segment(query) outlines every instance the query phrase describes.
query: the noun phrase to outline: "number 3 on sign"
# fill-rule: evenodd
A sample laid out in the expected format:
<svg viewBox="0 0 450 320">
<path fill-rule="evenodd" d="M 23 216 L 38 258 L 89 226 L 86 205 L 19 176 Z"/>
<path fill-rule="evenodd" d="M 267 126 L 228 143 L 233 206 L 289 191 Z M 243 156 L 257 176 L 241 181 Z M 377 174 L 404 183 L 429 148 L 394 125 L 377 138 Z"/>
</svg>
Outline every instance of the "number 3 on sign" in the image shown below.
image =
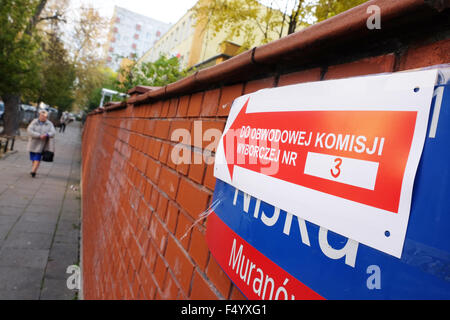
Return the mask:
<svg viewBox="0 0 450 320">
<path fill-rule="evenodd" d="M 335 178 L 338 178 L 341 173 L 341 171 L 340 167 L 342 164 L 342 159 L 340 158 L 335 158 L 334 162 L 335 164 L 334 168 L 330 169 L 330 171 L 331 175 Z"/>
</svg>

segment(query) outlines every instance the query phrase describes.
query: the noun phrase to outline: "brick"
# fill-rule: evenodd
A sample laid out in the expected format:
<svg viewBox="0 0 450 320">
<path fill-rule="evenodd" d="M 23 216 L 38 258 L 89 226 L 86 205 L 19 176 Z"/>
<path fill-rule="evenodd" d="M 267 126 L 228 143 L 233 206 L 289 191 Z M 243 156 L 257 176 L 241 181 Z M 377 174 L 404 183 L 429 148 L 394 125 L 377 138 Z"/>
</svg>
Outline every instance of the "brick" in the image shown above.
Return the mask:
<svg viewBox="0 0 450 320">
<path fill-rule="evenodd" d="M 170 233 L 171 232 L 173 234 L 175 233 L 176 225 L 177 225 L 178 213 L 178 209 L 175 204 L 170 201 L 169 200 L 168 206 L 167 213 L 165 221 L 167 227 Z"/>
<path fill-rule="evenodd" d="M 162 104 L 160 117 L 162 118 L 166 118 L 169 110 L 170 99 L 168 100 L 166 100 L 162 102 L 164 104 Z"/>
<path fill-rule="evenodd" d="M 189 248 L 189 253 L 193 260 L 195 261 L 202 271 L 205 269 L 208 257 L 209 251 L 207 243 L 206 244 L 205 234 L 196 227 L 195 226 L 192 230 L 191 240 Z"/>
<path fill-rule="evenodd" d="M 178 144 L 172 147 L 171 147 L 169 152 L 167 164 L 170 168 L 177 169 L 179 165 L 183 164 L 188 166 L 191 161 L 191 147 Z M 183 174 L 186 174 L 186 170 L 185 173 Z"/>
<path fill-rule="evenodd" d="M 154 103 L 148 108 L 149 110 L 148 114 L 147 116 L 151 118 L 158 117 L 161 115 L 161 111 L 163 103 L 159 101 Z"/>
<path fill-rule="evenodd" d="M 161 291 L 160 290 L 156 290 L 156 294 L 155 295 L 154 300 L 163 300 L 163 298 L 161 294 Z"/>
<path fill-rule="evenodd" d="M 167 115 L 168 119 L 169 118 L 175 117 L 177 115 L 177 111 L 179 99 L 177 98 L 173 98 L 171 99 L 170 100 L 169 107 Z"/>
<path fill-rule="evenodd" d="M 149 143 L 148 150 L 148 154 L 154 159 L 158 159 L 161 151 L 162 142 L 160 140 L 152 139 L 151 140 Z"/>
<path fill-rule="evenodd" d="M 203 92 L 199 92 L 192 95 L 189 103 L 189 107 L 187 111 L 187 116 L 190 117 L 197 117 L 199 116 L 201 111 L 204 93 Z"/>
<path fill-rule="evenodd" d="M 159 194 L 160 194 L 157 188 L 153 188 L 152 193 L 150 200 L 149 206 L 150 204 L 151 209 L 156 210 L 158 201 L 159 199 Z"/>
<path fill-rule="evenodd" d="M 307 82 L 320 81 L 321 75 L 321 68 L 313 68 L 315 69 L 303 70 L 304 71 L 295 72 L 287 74 L 280 75 L 278 82 L 278 87 L 288 85 L 303 83 Z"/>
<path fill-rule="evenodd" d="M 201 109 L 201 111 L 200 115 L 203 116 L 208 117 L 217 115 L 217 111 L 219 103 L 220 93 L 220 89 L 213 89 L 215 90 L 210 90 L 205 92 Z"/>
<path fill-rule="evenodd" d="M 157 250 L 154 243 L 150 241 L 149 244 L 148 249 L 146 254 L 143 258 L 143 260 L 141 264 L 141 268 L 145 263 L 145 267 L 146 265 L 152 273 L 153 270 L 155 265 L 157 254 L 158 256 Z"/>
<path fill-rule="evenodd" d="M 228 116 L 232 104 L 235 98 L 236 98 L 242 95 L 243 89 L 243 84 L 235 84 L 235 85 L 223 87 L 221 91 L 221 95 L 219 103 L 218 111 L 217 112 L 217 116 Z"/>
<path fill-rule="evenodd" d="M 146 137 L 140 134 L 138 136 L 137 134 L 136 145 L 136 149 L 142 152 L 143 151 L 146 139 Z"/>
<path fill-rule="evenodd" d="M 156 211 L 161 220 L 165 221 L 165 217 L 167 212 L 168 201 L 168 198 L 161 194 L 160 195 L 158 202 L 157 209 Z"/>
<path fill-rule="evenodd" d="M 177 163 L 179 157 L 179 153 L 181 152 L 179 148 L 171 145 L 169 145 L 168 150 L 167 163 L 166 161 L 167 166 L 168 166 L 173 169 L 176 169 Z"/>
<path fill-rule="evenodd" d="M 185 140 L 190 140 L 192 125 L 192 121 L 190 120 L 175 120 L 171 122 L 169 135 L 169 139 L 174 142 L 181 142 L 183 143 L 190 142 Z"/>
<path fill-rule="evenodd" d="M 132 292 L 135 299 L 139 299 L 139 292 L 141 289 L 141 284 L 139 279 L 136 273 L 135 274 L 135 278 L 132 285 Z"/>
<path fill-rule="evenodd" d="M 233 285 L 232 288 L 231 294 L 230 296 L 230 300 L 246 300 L 246 298 L 237 287 Z"/>
<path fill-rule="evenodd" d="M 191 163 L 191 158 L 189 155 L 189 161 L 185 161 L 178 164 L 176 168 L 177 172 L 183 175 L 187 175 L 189 168 L 189 163 Z"/>
<path fill-rule="evenodd" d="M 203 160 L 203 154 L 199 153 L 194 153 L 193 159 L 195 159 L 202 160 L 201 163 L 194 163 L 194 160 L 189 167 L 189 173 L 188 175 L 190 179 L 200 184 L 202 184 L 203 178 L 205 171 L 205 166 L 206 166 Z M 198 162 L 200 161 L 195 161 Z"/>
<path fill-rule="evenodd" d="M 137 122 L 137 131 L 138 133 L 142 133 L 145 127 L 145 120 L 143 119 L 139 119 Z M 139 111 L 144 110 L 140 108 Z"/>
<path fill-rule="evenodd" d="M 202 213 L 207 207 L 209 199 L 210 194 L 203 190 L 199 187 L 190 182 L 186 179 L 181 179 L 179 189 L 176 200 L 194 219 L 198 218 L 198 215 Z"/>
<path fill-rule="evenodd" d="M 180 290 L 177 285 L 170 272 L 167 274 L 163 288 L 161 291 L 161 298 L 165 300 L 173 300 L 177 298 L 179 290 Z"/>
<path fill-rule="evenodd" d="M 166 274 L 167 268 L 165 264 L 163 259 L 158 255 L 156 258 L 155 268 L 153 273 L 155 277 L 156 282 L 159 287 L 160 288 L 164 287 L 163 286 Z"/>
<path fill-rule="evenodd" d="M 209 260 L 206 273 L 208 277 L 221 294 L 225 297 L 227 297 L 230 290 L 230 288 L 232 284 L 231 282 L 217 262 L 213 256 L 211 256 Z"/>
<path fill-rule="evenodd" d="M 186 117 L 188 112 L 190 97 L 190 95 L 185 95 L 187 96 L 183 96 L 180 98 L 177 113 L 177 117 Z"/>
<path fill-rule="evenodd" d="M 153 183 L 157 184 L 161 168 L 161 165 L 157 162 L 154 160 L 149 158 L 148 160 L 147 158 L 147 163 L 146 172 L 145 170 L 146 175 Z"/>
<path fill-rule="evenodd" d="M 152 216 L 151 212 L 147 207 L 147 209 L 144 214 L 145 214 L 145 218 L 146 222 L 141 225 L 139 234 L 137 234 L 138 238 L 138 242 L 141 248 L 142 248 L 143 256 L 144 258 L 147 253 L 150 243 L 150 235 L 148 231 L 146 231 L 150 228 L 150 224 Z"/>
<path fill-rule="evenodd" d="M 202 148 L 211 151 L 215 152 L 219 142 L 220 138 L 222 135 L 225 125 L 225 121 L 221 120 L 213 121 L 215 120 L 207 120 L 201 122 L 201 126 Z M 195 130 L 194 128 L 194 134 L 199 134 Z M 195 123 L 194 126 L 195 128 Z"/>
<path fill-rule="evenodd" d="M 190 240 L 190 236 L 192 232 L 191 226 L 193 225 L 194 221 L 191 217 L 181 211 L 178 215 L 177 225 L 176 228 L 175 235 L 178 240 L 183 247 L 183 248 L 187 249 Z"/>
<path fill-rule="evenodd" d="M 327 71 L 324 80 L 345 78 L 364 75 L 391 72 L 393 71 L 395 62 L 395 54 L 389 54 L 387 55 L 367 58 L 352 62 L 338 65 L 330 66 Z"/>
<path fill-rule="evenodd" d="M 211 190 L 213 190 L 215 189 L 216 179 L 214 176 L 214 163 L 209 157 L 207 160 L 209 164 L 206 165 L 205 177 L 203 182 L 204 186 Z"/>
<path fill-rule="evenodd" d="M 156 124 L 157 121 L 153 120 L 146 120 L 145 125 L 143 130 L 143 134 L 149 136 L 153 135 L 155 130 Z"/>
<path fill-rule="evenodd" d="M 170 125 L 170 121 L 166 120 L 156 120 L 154 132 L 154 136 L 164 140 L 168 138 L 168 136 Z"/>
<path fill-rule="evenodd" d="M 151 239 L 156 248 L 160 254 L 164 254 L 166 248 L 168 232 L 164 225 L 156 215 L 152 215 L 152 220 L 149 231 L 152 238 Z"/>
<path fill-rule="evenodd" d="M 158 186 L 172 199 L 175 199 L 177 192 L 179 180 L 179 177 L 177 173 L 172 171 L 171 169 L 164 167 L 163 167 L 161 171 L 161 173 Z"/>
<path fill-rule="evenodd" d="M 149 213 L 148 208 L 146 204 L 142 198 L 141 199 L 137 213 L 138 218 L 141 225 L 147 226 L 149 222 Z M 147 201 L 146 199 L 145 201 Z"/>
<path fill-rule="evenodd" d="M 136 166 L 140 172 L 145 173 L 146 171 L 146 163 L 148 158 L 142 153 L 140 151 L 137 156 L 138 157 L 137 160 Z"/>
<path fill-rule="evenodd" d="M 179 246 L 176 241 L 173 237 L 169 236 L 168 241 L 167 250 L 166 248 L 165 258 L 171 270 L 181 287 L 185 294 L 188 293 L 192 276 L 194 270 L 194 266 L 186 254 L 182 247 Z"/>
<path fill-rule="evenodd" d="M 162 142 L 161 147 L 159 158 L 159 161 L 164 164 L 168 163 L 167 162 L 168 156 L 169 155 L 170 143 Z"/>
<path fill-rule="evenodd" d="M 273 87 L 275 82 L 275 78 L 273 77 L 267 77 L 269 78 L 260 79 L 247 82 L 245 86 L 244 94 L 247 94 L 255 92 L 261 89 L 267 88 L 271 88 Z"/>
<path fill-rule="evenodd" d="M 406 70 L 425 67 L 430 66 L 441 64 L 445 64 L 449 63 L 450 59 L 450 39 L 446 39 L 437 42 L 419 45 L 408 48 L 407 52 L 401 57 L 400 62 L 399 70 Z"/>
<path fill-rule="evenodd" d="M 217 300 L 218 298 L 208 283 L 198 271 L 195 271 L 194 273 L 191 293 L 189 298 L 193 300 Z"/>
</svg>

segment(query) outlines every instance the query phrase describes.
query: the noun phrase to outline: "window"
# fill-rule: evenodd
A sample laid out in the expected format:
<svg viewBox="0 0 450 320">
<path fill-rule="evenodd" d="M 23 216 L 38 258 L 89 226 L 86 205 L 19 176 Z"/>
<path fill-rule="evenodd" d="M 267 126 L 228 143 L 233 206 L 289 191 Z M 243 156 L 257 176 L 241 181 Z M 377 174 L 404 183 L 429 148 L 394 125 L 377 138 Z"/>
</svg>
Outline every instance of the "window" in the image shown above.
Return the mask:
<svg viewBox="0 0 450 320">
<path fill-rule="evenodd" d="M 112 47 L 110 47 L 109 50 L 109 52 L 114 52 L 114 48 Z"/>
<path fill-rule="evenodd" d="M 137 23 L 136 28 L 137 31 L 141 31 L 141 26 L 142 25 L 138 24 Z"/>
<path fill-rule="evenodd" d="M 139 35 L 137 34 L 135 34 L 134 37 L 134 39 L 137 39 L 135 40 L 139 39 Z"/>
<path fill-rule="evenodd" d="M 134 51 L 137 47 L 137 46 L 134 42 L 132 45 L 132 49 L 134 49 Z"/>
<path fill-rule="evenodd" d="M 118 17 L 116 17 L 115 21 L 116 23 L 120 23 L 120 18 Z"/>
<path fill-rule="evenodd" d="M 159 30 L 156 32 L 156 36 L 159 37 L 161 36 L 161 32 Z"/>
</svg>

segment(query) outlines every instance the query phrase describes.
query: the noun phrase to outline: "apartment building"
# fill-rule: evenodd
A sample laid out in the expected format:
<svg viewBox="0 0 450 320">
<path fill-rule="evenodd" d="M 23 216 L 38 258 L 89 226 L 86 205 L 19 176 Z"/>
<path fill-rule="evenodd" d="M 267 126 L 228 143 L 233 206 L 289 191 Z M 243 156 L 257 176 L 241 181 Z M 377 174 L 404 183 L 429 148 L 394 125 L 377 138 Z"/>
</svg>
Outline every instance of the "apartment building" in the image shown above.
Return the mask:
<svg viewBox="0 0 450 320">
<path fill-rule="evenodd" d="M 118 69 L 123 58 L 137 59 L 145 54 L 170 28 L 170 24 L 165 23 L 120 7 L 115 6 L 114 13 L 111 20 L 108 38 L 105 48 L 105 58 L 108 66 L 114 70 Z"/>
<path fill-rule="evenodd" d="M 165 55 L 169 57 L 176 56 L 180 59 L 180 64 L 182 68 L 189 68 L 195 66 L 200 68 L 217 64 L 237 54 L 241 45 L 244 41 L 243 36 L 236 36 L 231 39 L 227 38 L 227 30 L 223 30 L 215 35 L 206 24 L 201 22 L 197 23 L 192 7 L 188 12 L 165 33 L 137 62 L 138 65 L 142 63 L 156 61 L 160 55 Z M 255 41 L 262 40 L 262 34 L 255 34 Z M 261 12 L 267 8 L 258 3 L 261 7 Z M 273 39 L 277 39 L 278 35 L 272 34 Z M 286 26 L 284 34 L 288 31 Z M 255 23 L 250 20 L 248 23 Z M 204 2 L 210 0 L 200 0 Z M 274 14 L 282 14 L 278 12 Z"/>
</svg>

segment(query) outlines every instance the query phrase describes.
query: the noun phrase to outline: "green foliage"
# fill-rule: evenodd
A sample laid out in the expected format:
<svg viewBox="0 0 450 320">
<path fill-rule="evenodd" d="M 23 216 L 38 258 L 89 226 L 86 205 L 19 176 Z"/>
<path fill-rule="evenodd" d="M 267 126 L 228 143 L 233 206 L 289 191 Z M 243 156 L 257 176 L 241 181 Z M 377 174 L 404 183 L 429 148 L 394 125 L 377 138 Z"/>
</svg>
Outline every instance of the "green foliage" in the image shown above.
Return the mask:
<svg viewBox="0 0 450 320">
<path fill-rule="evenodd" d="M 78 10 L 80 14 L 76 21 L 72 35 L 71 33 L 70 50 L 72 54 L 76 72 L 75 101 L 74 106 L 80 109 L 83 109 L 90 104 L 90 100 L 95 90 L 101 86 L 104 80 L 104 72 L 103 74 L 104 61 L 101 56 L 100 43 L 99 39 L 103 39 L 107 24 L 105 19 L 101 17 L 98 11 L 92 7 L 82 7 Z"/>
<path fill-rule="evenodd" d="M 327 19 L 338 14 L 368 1 L 369 0 L 318 0 L 316 5 L 316 9 L 315 14 L 319 22 Z"/>
<path fill-rule="evenodd" d="M 39 17 L 38 6 L 43 6 L 48 2 L 33 0 L 0 0 L 0 25 L 5 26 L 1 28 L 0 37 L 0 68 L 1 72 L 0 83 L 0 95 L 18 94 L 25 101 L 44 102 L 53 106 L 57 106 L 63 110 L 69 110 L 73 101 L 74 67 L 69 61 L 69 55 L 57 33 L 53 31 L 44 30 L 35 28 L 37 23 L 44 20 Z M 52 27 L 56 26 L 58 19 L 52 19 Z"/>
<path fill-rule="evenodd" d="M 248 49 L 255 45 L 267 43 L 280 37 L 287 32 L 288 26 L 288 21 L 287 16 L 280 11 L 268 6 L 268 7 L 261 5 L 257 0 L 204 0 L 199 2 L 194 8 L 194 15 L 197 19 L 197 23 L 210 33 L 213 38 L 225 30 L 226 36 L 225 40 L 241 39 L 241 51 Z"/>
<path fill-rule="evenodd" d="M 35 12 L 36 7 L 39 1 L 33 0 L 0 0 L 0 68 L 1 72 L 0 81 L 0 96 L 7 94 L 20 94 L 24 89 L 29 90 L 37 90 L 39 80 L 37 79 L 36 74 L 40 71 L 40 67 L 42 60 L 42 56 L 39 51 L 40 44 L 39 37 L 35 34 L 28 31 L 31 20 Z"/>
<path fill-rule="evenodd" d="M 87 107 L 86 111 L 89 112 L 99 107 L 102 95 L 101 92 L 103 88 L 114 90 L 116 91 L 119 90 L 118 86 L 117 78 L 117 74 L 107 67 L 106 69 L 102 69 L 97 71 L 101 74 L 101 79 L 100 86 L 95 87 L 90 93 L 88 97 Z"/>
<path fill-rule="evenodd" d="M 163 86 L 176 81 L 186 76 L 187 72 L 181 69 L 178 57 L 173 57 L 169 58 L 163 55 L 162 54 L 156 62 L 145 62 L 137 66 L 136 64 L 130 71 L 123 69 L 119 71 L 123 80 L 118 86 L 119 91 L 125 92 L 138 85 L 147 86 Z"/>
<path fill-rule="evenodd" d="M 43 57 L 44 56 L 41 73 L 39 74 L 40 80 L 40 86 L 39 95 L 33 100 L 37 102 L 42 101 L 52 106 L 57 106 L 60 111 L 70 110 L 74 99 L 75 66 L 69 61 L 69 55 L 62 42 L 55 33 L 51 33 L 46 41 L 42 44 Z"/>
<path fill-rule="evenodd" d="M 275 0 L 201 0 L 194 8 L 194 15 L 197 20 L 197 24 L 210 32 L 212 36 L 217 36 L 221 31 L 226 33 L 226 40 L 240 39 L 241 51 L 263 44 L 292 33 L 302 27 L 306 27 L 316 22 L 324 20 L 367 1 L 367 0 Z"/>
</svg>

